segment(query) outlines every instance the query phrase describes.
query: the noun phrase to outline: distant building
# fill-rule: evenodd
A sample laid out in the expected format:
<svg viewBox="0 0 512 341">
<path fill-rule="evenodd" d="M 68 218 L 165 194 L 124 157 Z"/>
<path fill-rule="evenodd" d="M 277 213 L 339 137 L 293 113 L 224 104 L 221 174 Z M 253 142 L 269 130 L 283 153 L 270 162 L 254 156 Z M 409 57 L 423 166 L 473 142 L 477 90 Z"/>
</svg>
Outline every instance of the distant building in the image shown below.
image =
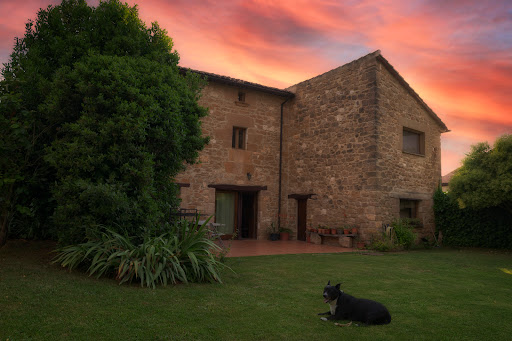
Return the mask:
<svg viewBox="0 0 512 341">
<path fill-rule="evenodd" d="M 357 226 L 363 240 L 369 240 L 374 233 L 380 233 L 382 225 L 400 217 L 418 217 L 424 225 L 419 234 L 428 236 L 434 228 L 433 195 L 441 177 L 440 135 L 449 129 L 377 50 L 357 60 L 283 90 L 201 71 L 194 71 L 206 77 L 209 83 L 202 92 L 201 105 L 209 108 L 210 114 L 201 120 L 204 134 L 210 136 L 210 142 L 200 154 L 200 163 L 189 167 L 175 179 L 181 186 L 182 208 L 195 209 L 206 215 L 215 215 L 215 220 L 223 225 L 223 232 L 229 235 L 235 234 L 240 238 L 266 239 L 268 226 L 280 216 L 282 225 L 286 224 L 293 230 L 295 239 L 305 240 L 306 226 L 326 225 L 330 227 Z"/>
<path fill-rule="evenodd" d="M 448 192 L 449 188 L 449 183 L 451 179 L 455 173 L 458 169 L 455 170 L 443 176 L 442 177 L 442 188 L 443 192 Z"/>
</svg>

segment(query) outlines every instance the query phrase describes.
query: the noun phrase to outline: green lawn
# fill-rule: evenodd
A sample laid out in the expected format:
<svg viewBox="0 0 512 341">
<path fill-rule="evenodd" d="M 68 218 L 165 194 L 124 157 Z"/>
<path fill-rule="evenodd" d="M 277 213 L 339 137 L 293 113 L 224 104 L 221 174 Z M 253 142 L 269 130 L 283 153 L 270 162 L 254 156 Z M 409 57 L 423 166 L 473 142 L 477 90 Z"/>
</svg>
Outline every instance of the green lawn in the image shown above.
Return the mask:
<svg viewBox="0 0 512 341">
<path fill-rule="evenodd" d="M 119 287 L 113 280 L 91 278 L 79 272 L 69 272 L 49 263 L 49 243 L 12 241 L 0 251 L 0 340 L 133 340 L 369 340 L 512 340 L 512 275 L 502 272 L 501 268 L 512 269 L 512 253 L 468 250 L 434 250 L 380 255 L 346 254 L 266 256 L 228 259 L 228 264 L 235 272 L 223 271 L 224 284 L 179 285 L 150 289 L 124 285 Z M 342 289 L 355 296 L 377 300 L 387 305 L 393 319 L 390 325 L 366 327 L 337 327 L 331 322 L 322 322 L 317 314 L 328 310 L 321 297 L 323 287 L 329 279 L 334 283 L 342 282 Z"/>
</svg>

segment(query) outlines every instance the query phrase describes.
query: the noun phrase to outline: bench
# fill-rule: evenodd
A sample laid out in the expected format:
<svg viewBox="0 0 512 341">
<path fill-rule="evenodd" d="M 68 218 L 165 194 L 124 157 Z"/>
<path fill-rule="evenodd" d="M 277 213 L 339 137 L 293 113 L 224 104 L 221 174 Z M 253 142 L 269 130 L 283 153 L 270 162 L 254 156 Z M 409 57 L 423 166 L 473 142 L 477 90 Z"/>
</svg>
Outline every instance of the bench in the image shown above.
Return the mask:
<svg viewBox="0 0 512 341">
<path fill-rule="evenodd" d="M 358 236 L 356 235 L 358 234 L 328 234 L 313 232 L 307 232 L 310 233 L 310 239 L 311 243 L 318 244 L 316 245 L 325 244 L 326 239 L 338 239 L 338 244 L 343 247 L 348 248 L 352 248 L 353 246 L 353 239 Z"/>
</svg>

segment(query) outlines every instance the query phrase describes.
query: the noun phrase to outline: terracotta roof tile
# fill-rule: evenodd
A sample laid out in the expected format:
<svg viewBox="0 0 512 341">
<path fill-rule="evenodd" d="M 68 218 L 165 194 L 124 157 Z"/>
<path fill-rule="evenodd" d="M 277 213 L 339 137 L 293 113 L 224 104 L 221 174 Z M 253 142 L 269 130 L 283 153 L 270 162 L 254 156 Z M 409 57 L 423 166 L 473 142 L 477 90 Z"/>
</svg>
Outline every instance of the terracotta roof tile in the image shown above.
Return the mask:
<svg viewBox="0 0 512 341">
<path fill-rule="evenodd" d="M 184 73 L 188 71 L 198 74 L 207 78 L 207 80 L 217 82 L 249 89 L 257 90 L 279 96 L 291 98 L 295 96 L 293 92 L 272 87 L 270 87 L 259 84 L 238 79 L 230 77 L 207 72 L 192 69 L 183 67 L 179 67 L 180 71 Z"/>
</svg>

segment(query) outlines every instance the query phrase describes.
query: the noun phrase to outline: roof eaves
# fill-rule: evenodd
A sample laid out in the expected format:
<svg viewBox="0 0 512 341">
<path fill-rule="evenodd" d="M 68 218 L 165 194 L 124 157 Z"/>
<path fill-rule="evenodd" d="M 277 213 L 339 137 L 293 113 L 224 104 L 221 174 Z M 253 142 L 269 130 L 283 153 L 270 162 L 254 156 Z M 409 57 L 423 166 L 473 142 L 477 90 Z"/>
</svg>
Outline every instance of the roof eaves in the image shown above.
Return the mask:
<svg viewBox="0 0 512 341">
<path fill-rule="evenodd" d="M 179 65 L 180 72 L 185 73 L 189 71 L 205 77 L 209 81 L 235 86 L 248 89 L 261 91 L 267 93 L 283 97 L 290 98 L 294 98 L 295 94 L 289 91 L 267 86 L 238 79 L 207 72 L 181 67 Z"/>
<path fill-rule="evenodd" d="M 386 59 L 381 55 L 380 52 L 376 55 L 376 59 L 381 62 L 384 66 L 399 82 L 419 104 L 423 106 L 431 117 L 445 130 L 442 132 L 448 132 L 450 131 L 442 120 L 435 113 L 421 98 L 414 90 Z"/>
</svg>

